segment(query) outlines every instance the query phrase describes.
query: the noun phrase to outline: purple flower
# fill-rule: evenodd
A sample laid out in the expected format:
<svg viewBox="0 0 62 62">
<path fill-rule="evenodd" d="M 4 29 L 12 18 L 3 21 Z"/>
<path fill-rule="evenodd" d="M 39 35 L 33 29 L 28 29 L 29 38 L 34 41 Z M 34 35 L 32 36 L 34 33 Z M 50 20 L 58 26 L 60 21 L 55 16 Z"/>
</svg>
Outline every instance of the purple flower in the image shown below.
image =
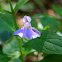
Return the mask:
<svg viewBox="0 0 62 62">
<path fill-rule="evenodd" d="M 28 16 L 24 16 L 23 20 L 24 24 L 23 28 L 21 28 L 14 32 L 13 35 L 18 35 L 22 38 L 27 37 L 30 39 L 34 39 L 35 38 L 40 37 L 40 32 L 36 29 L 32 27 L 31 26 L 30 21 L 31 23 L 31 18 Z"/>
</svg>

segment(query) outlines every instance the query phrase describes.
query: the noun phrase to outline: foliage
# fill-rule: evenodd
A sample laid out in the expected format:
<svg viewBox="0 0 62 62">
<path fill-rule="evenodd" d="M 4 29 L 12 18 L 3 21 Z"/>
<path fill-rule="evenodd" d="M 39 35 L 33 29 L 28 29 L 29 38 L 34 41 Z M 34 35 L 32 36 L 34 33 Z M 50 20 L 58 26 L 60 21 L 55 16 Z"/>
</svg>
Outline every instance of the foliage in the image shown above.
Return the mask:
<svg viewBox="0 0 62 62">
<path fill-rule="evenodd" d="M 10 57 L 7 56 L 9 55 L 4 54 L 0 54 L 0 62 L 6 62 L 10 61 Z"/>
<path fill-rule="evenodd" d="M 22 10 L 27 11 L 29 9 L 34 9 L 30 7 L 33 7 L 31 6 L 28 8 L 27 9 L 25 8 L 23 9 L 23 6 L 25 7 L 29 6 L 28 5 L 27 3 L 26 6 L 24 6 L 24 4 L 29 0 L 19 0 L 16 5 L 14 9 L 13 9 L 12 5 L 11 0 L 8 0 L 10 5 L 11 11 L 12 12 L 10 12 L 6 10 L 1 9 L 0 12 L 0 29 L 6 31 L 10 32 L 11 34 L 11 38 L 8 38 L 10 39 L 6 41 L 2 47 L 3 47 L 2 52 L 0 55 L 0 62 L 20 62 L 20 61 L 24 62 L 24 57 L 29 54 L 31 53 L 38 52 L 45 54 L 44 53 L 47 55 L 42 61 L 39 62 L 56 62 L 56 61 L 57 58 L 62 61 L 61 59 L 62 57 L 62 37 L 57 34 L 56 32 L 59 31 L 59 26 L 60 22 L 58 20 L 51 16 L 43 14 L 38 14 L 31 17 L 32 18 L 32 22 L 31 23 L 32 27 L 34 27 L 38 29 L 37 24 L 38 26 L 38 22 L 34 21 L 37 19 L 35 18 L 39 18 L 40 22 L 41 25 L 42 23 L 43 29 L 44 30 L 39 29 L 39 30 L 41 34 L 41 36 L 37 38 L 33 39 L 31 39 L 23 38 L 23 39 L 18 36 L 14 36 L 13 33 L 15 31 L 19 28 L 16 21 L 15 13 L 20 7 Z M 62 12 L 60 8 L 55 6 L 54 4 L 53 7 L 53 8 L 56 13 L 60 16 L 62 17 Z M 3 38 L 4 38 L 4 36 L 3 37 L 1 33 L 0 33 Z M 5 36 L 7 36 L 6 33 Z M 55 54 L 53 55 L 50 54 Z M 4 33 L 2 34 L 4 35 Z M 34 48 L 34 52 L 33 50 Z M 20 59 L 21 57 L 21 61 Z M 52 57 L 52 61 L 51 59 Z M 55 60 L 53 60 L 54 58 Z M 25 9 L 27 10 L 24 10 Z M 58 55 L 59 54 L 61 55 Z"/>
<path fill-rule="evenodd" d="M 55 5 L 52 5 L 53 10 L 60 16 L 62 17 L 62 9 Z"/>
<path fill-rule="evenodd" d="M 34 8 L 34 4 L 24 4 L 26 5 L 22 5 L 20 8 L 21 11 L 28 12 L 32 12 Z"/>
<path fill-rule="evenodd" d="M 10 32 L 14 32 L 14 28 L 15 30 L 14 25 L 13 19 L 14 20 L 12 15 L 10 14 L 0 14 L 0 23 L 1 21 L 0 25 L 0 29 L 2 29 Z"/>
<path fill-rule="evenodd" d="M 48 54 L 62 54 L 62 38 L 58 35 L 55 33 L 48 31 L 43 31 L 40 38 L 35 39 L 33 40 L 29 40 L 29 42 L 27 42 L 26 46 L 27 44 L 27 46 L 32 48 L 38 51 L 38 52 L 42 52 Z M 34 45 L 34 43 L 35 43 L 35 44 Z"/>
<path fill-rule="evenodd" d="M 10 53 L 10 55 L 18 51 L 19 51 L 18 45 L 17 41 L 19 41 L 14 37 L 13 37 L 9 39 L 3 47 L 3 51 L 4 53 L 9 55 Z M 8 47 L 8 48 L 7 49 L 7 47 Z"/>
<path fill-rule="evenodd" d="M 37 15 L 32 16 L 32 18 L 40 18 L 40 21 L 44 28 L 47 26 L 48 26 L 48 29 L 54 31 L 58 31 L 59 27 L 58 24 L 59 26 L 59 22 L 52 17 L 53 16 L 39 14 Z"/>
<path fill-rule="evenodd" d="M 15 13 L 17 11 L 19 7 L 26 3 L 28 0 L 19 0 L 14 9 Z"/>
</svg>

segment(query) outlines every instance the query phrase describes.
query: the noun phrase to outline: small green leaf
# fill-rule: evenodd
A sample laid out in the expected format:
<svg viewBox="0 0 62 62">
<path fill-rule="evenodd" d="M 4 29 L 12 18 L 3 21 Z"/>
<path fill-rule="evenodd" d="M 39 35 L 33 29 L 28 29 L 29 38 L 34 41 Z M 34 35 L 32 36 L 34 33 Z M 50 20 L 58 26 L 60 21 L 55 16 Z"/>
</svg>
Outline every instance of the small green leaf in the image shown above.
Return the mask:
<svg viewBox="0 0 62 62">
<path fill-rule="evenodd" d="M 15 13 L 18 9 L 19 7 L 20 9 L 20 5 L 21 6 L 27 2 L 29 0 L 19 0 L 14 9 Z"/>
</svg>

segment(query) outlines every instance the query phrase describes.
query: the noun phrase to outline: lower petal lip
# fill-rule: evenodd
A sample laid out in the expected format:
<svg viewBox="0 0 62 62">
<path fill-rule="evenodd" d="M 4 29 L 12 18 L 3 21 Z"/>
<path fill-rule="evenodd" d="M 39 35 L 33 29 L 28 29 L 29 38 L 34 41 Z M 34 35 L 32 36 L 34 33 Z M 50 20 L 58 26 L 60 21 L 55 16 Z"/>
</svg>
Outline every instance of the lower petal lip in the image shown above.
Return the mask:
<svg viewBox="0 0 62 62">
<path fill-rule="evenodd" d="M 25 28 L 26 27 L 22 28 L 21 30 L 21 28 L 13 33 L 15 34 L 13 35 L 18 35 L 22 38 L 26 37 L 30 39 L 34 39 L 35 38 L 40 37 L 40 32 L 36 29 L 31 27 Z"/>
<path fill-rule="evenodd" d="M 33 28 L 32 27 L 32 31 L 36 33 L 40 36 L 41 35 L 39 31 L 37 29 Z"/>
</svg>

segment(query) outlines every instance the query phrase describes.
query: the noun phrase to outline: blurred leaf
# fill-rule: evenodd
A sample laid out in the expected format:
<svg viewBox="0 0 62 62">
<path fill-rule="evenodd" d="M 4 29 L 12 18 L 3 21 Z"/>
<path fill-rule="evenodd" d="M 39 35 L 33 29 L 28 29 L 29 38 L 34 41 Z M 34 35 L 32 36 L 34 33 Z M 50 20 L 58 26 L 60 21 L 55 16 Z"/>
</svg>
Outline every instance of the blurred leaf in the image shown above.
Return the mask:
<svg viewBox="0 0 62 62">
<path fill-rule="evenodd" d="M 32 19 L 31 24 L 31 26 L 37 28 L 37 21 L 36 23 L 35 18 L 30 18 Z"/>
<path fill-rule="evenodd" d="M 18 41 L 14 35 L 13 37 L 12 37 L 4 44 L 3 49 L 3 53 L 8 54 L 6 55 L 10 55 L 11 59 L 9 62 L 20 62 L 19 55 L 20 57 L 20 54 L 18 46 Z"/>
<path fill-rule="evenodd" d="M 62 9 L 55 5 L 52 5 L 53 10 L 60 16 L 62 17 Z"/>
<path fill-rule="evenodd" d="M 43 31 L 40 38 L 36 38 L 36 39 L 29 40 L 29 42 L 27 42 L 26 46 L 28 46 L 28 48 L 32 48 L 38 51 L 38 52 L 42 52 L 48 54 L 62 54 L 62 37 L 61 37 L 55 33 L 48 31 Z"/>
<path fill-rule="evenodd" d="M 34 1 L 41 10 L 45 13 L 46 11 L 46 9 L 42 1 L 40 0 L 34 0 Z"/>
<path fill-rule="evenodd" d="M 24 43 L 29 42 L 27 41 L 31 40 L 26 37 L 22 39 Z"/>
<path fill-rule="evenodd" d="M 8 54 L 8 55 L 11 55 L 12 57 L 19 57 L 20 56 L 19 47 L 18 47 L 18 40 L 16 39 L 16 37 L 13 37 L 9 39 L 4 45 L 3 47 L 3 53 Z M 22 43 L 23 49 L 25 50 L 23 51 L 25 53 L 26 56 L 28 54 L 31 53 L 32 51 L 28 50 L 25 49 L 25 46 L 24 43 Z M 28 39 L 25 39 L 24 37 L 23 42 L 25 42 L 25 43 L 28 42 Z M 26 51 L 28 51 L 26 52 Z M 29 51 L 29 52 L 28 52 Z"/>
<path fill-rule="evenodd" d="M 10 12 L 11 10 L 9 3 L 3 3 L 2 5 L 2 9 L 6 9 L 5 10 Z"/>
<path fill-rule="evenodd" d="M 13 16 L 10 14 L 0 14 L 0 29 L 3 30 L 8 31 L 12 33 L 15 29 L 14 28 Z"/>
<path fill-rule="evenodd" d="M 19 7 L 20 9 L 20 5 L 21 6 L 27 2 L 28 1 L 30 0 L 19 0 L 14 9 L 15 13 L 18 9 Z"/>
<path fill-rule="evenodd" d="M 5 43 L 4 47 L 3 45 L 3 52 L 6 54 L 12 54 L 18 51 L 19 51 L 18 44 L 18 40 L 14 37 L 10 38 L 7 42 L 8 43 Z"/>
<path fill-rule="evenodd" d="M 9 38 L 10 33 L 9 32 L 0 30 L 0 43 L 1 41 L 4 42 Z"/>
<path fill-rule="evenodd" d="M 20 9 L 25 12 L 32 12 L 34 8 L 34 4 L 30 3 L 31 4 L 26 4 L 21 6 Z"/>
<path fill-rule="evenodd" d="M 39 62 L 62 62 L 62 55 L 47 55 L 44 59 Z"/>
<path fill-rule="evenodd" d="M 59 22 L 51 17 L 49 16 L 43 16 L 45 17 L 41 17 L 41 22 L 44 28 L 45 27 L 48 25 L 49 25 L 48 29 L 55 31 L 57 31 L 59 28 L 58 24 L 59 26 Z"/>
<path fill-rule="evenodd" d="M 0 54 L 0 62 L 8 62 L 10 60 L 10 56 L 9 58 L 8 56 L 4 54 Z"/>
<path fill-rule="evenodd" d="M 17 58 L 18 59 L 15 58 L 10 61 L 11 62 L 21 62 L 21 60 Z"/>
<path fill-rule="evenodd" d="M 6 13 L 10 13 L 11 15 L 11 12 L 3 9 L 0 9 L 0 14 Z"/>
<path fill-rule="evenodd" d="M 3 3 L 2 5 L 2 9 L 5 9 L 7 12 L 11 12 L 11 9 L 9 3 Z M 16 3 L 12 2 L 13 9 L 15 7 Z"/>
<path fill-rule="evenodd" d="M 48 26 L 49 26 L 48 29 L 53 31 L 57 31 L 59 28 L 59 22 L 51 16 L 50 16 L 46 14 L 37 14 L 31 17 L 34 18 L 40 18 L 41 24 L 42 24 L 44 28 Z"/>
</svg>

